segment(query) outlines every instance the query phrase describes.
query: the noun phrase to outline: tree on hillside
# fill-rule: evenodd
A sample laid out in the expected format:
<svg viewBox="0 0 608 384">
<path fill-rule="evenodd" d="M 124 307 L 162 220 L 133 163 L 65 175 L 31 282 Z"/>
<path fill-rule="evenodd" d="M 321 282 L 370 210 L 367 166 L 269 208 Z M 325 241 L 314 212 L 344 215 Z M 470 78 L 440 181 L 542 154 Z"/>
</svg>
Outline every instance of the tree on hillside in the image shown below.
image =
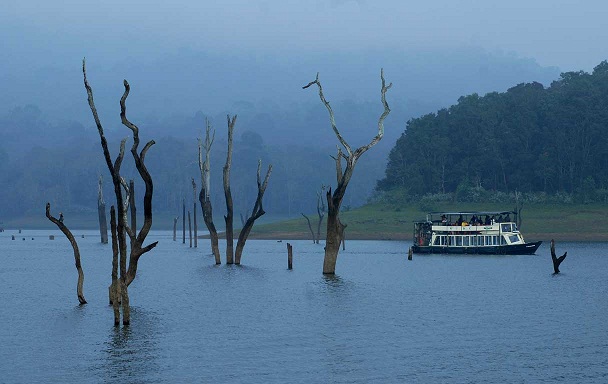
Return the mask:
<svg viewBox="0 0 608 384">
<path fill-rule="evenodd" d="M 353 150 L 343 137 L 337 128 L 333 111 L 329 103 L 324 96 L 318 73 L 315 80 L 302 87 L 305 89 L 316 84 L 319 91 L 319 97 L 329 113 L 330 123 L 336 137 L 342 146 L 338 148 L 338 152 L 335 158 L 337 186 L 333 192 L 330 186 L 326 194 L 328 211 L 325 254 L 323 269 L 323 274 L 335 274 L 335 268 L 340 245 L 343 240 L 345 225 L 341 223 L 339 216 L 340 208 L 347 187 L 351 179 L 356 163 L 363 154 L 381 140 L 384 134 L 384 127 L 383 122 L 390 112 L 390 109 L 386 100 L 386 93 L 393 83 L 386 86 L 383 71 L 381 69 L 381 100 L 384 110 L 378 121 L 378 133 L 368 144 Z M 341 160 L 344 159 L 346 164 L 345 169 L 342 166 Z M 345 153 L 341 152 L 343 147 Z"/>
<path fill-rule="evenodd" d="M 144 222 L 138 233 L 136 228 L 131 228 L 127 221 L 127 207 L 132 191 L 127 198 L 123 198 L 122 189 L 130 190 L 120 172 L 125 150 L 126 138 L 121 141 L 118 155 L 113 163 L 108 147 L 103 128 L 94 103 L 93 92 L 87 80 L 85 60 L 82 67 L 85 88 L 87 92 L 89 105 L 97 127 L 106 164 L 111 175 L 116 199 L 117 214 L 115 234 L 112 234 L 113 254 L 120 253 L 120 280 L 114 279 L 110 291 L 115 310 L 114 324 L 118 325 L 120 321 L 117 308 L 119 299 L 122 309 L 123 325 L 130 325 L 130 314 L 128 286 L 136 277 L 139 258 L 156 246 L 157 241 L 145 246 L 143 245 L 152 225 L 152 209 L 153 181 L 145 165 L 145 157 L 151 146 L 155 144 L 154 139 L 145 144 L 142 150 L 138 152 L 139 142 L 139 129 L 136 125 L 129 121 L 126 115 L 126 102 L 130 89 L 129 84 L 125 79 L 123 83 L 125 90 L 120 100 L 121 112 L 121 121 L 132 133 L 133 142 L 131 152 L 136 168 L 145 185 L 144 202 Z M 127 246 L 125 232 L 130 238 L 130 252 L 127 258 Z"/>
<path fill-rule="evenodd" d="M 593 201 L 592 189 L 606 189 L 608 185 L 608 137 L 604 134 L 608 115 L 608 62 L 603 62 L 590 74 L 582 71 L 562 73 L 560 78 L 547 88 L 536 82 L 519 84 L 502 93 L 494 92 L 481 96 L 474 94 L 460 97 L 456 105 L 408 121 L 406 129 L 390 152 L 385 178 L 377 182 L 377 191 L 393 193 L 399 191 L 410 197 L 441 193 L 454 193 L 467 182 L 471 189 L 512 193 L 516 190 L 525 193 L 535 192 L 568 194 L 586 201 Z"/>
</svg>

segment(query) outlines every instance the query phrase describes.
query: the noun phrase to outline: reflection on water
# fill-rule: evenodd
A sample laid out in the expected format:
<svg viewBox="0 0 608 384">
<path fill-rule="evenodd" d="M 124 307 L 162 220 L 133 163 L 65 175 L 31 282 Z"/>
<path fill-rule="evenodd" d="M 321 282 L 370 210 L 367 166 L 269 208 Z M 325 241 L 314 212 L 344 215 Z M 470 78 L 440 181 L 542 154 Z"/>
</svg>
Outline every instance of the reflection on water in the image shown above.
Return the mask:
<svg viewBox="0 0 608 384">
<path fill-rule="evenodd" d="M 129 289 L 132 306 L 130 327 L 113 327 L 113 309 L 106 304 L 111 267 L 111 247 L 98 244 L 98 235 L 78 238 L 86 277 L 84 289 L 89 304 L 79 307 L 75 293 L 76 276 L 69 241 L 48 241 L 48 234 L 42 233 L 33 241 L 14 241 L 0 237 L 0 324 L 0 382 L 119 383 L 179 382 L 248 383 L 485 382 L 608 382 L 608 315 L 607 246 L 602 243 L 559 243 L 569 254 L 558 276 L 553 276 L 549 247 L 541 247 L 535 256 L 491 257 L 418 256 L 407 262 L 407 242 L 350 241 L 338 260 L 337 275 L 322 275 L 323 254 L 322 246 L 294 240 L 294 270 L 288 271 L 284 245 L 271 241 L 248 241 L 242 266 L 215 265 L 203 240 L 196 250 L 161 236 L 159 245 L 140 261 L 137 277 Z"/>
<path fill-rule="evenodd" d="M 158 327 L 158 320 L 137 307 L 131 307 L 131 314 L 132 324 L 129 326 L 109 327 L 108 340 L 104 343 L 101 371 L 105 382 L 149 383 L 158 381 L 157 376 L 160 368 L 158 362 L 159 351 L 155 341 L 160 335 Z"/>
</svg>

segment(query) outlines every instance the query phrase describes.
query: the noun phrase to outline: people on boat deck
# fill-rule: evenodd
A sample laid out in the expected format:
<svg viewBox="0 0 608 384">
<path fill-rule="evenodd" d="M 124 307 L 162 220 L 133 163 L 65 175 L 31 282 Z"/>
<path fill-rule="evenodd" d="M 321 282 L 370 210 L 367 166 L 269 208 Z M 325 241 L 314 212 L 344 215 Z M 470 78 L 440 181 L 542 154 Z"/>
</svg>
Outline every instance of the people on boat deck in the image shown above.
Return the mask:
<svg viewBox="0 0 608 384">
<path fill-rule="evenodd" d="M 463 222 L 463 218 L 462 215 L 460 215 L 455 224 L 458 226 L 461 226 Z"/>
<path fill-rule="evenodd" d="M 447 224 L 447 217 L 444 215 L 441 216 L 441 221 L 443 224 Z"/>
<path fill-rule="evenodd" d="M 504 219 L 505 222 L 510 222 L 511 220 L 510 215 L 508 212 L 506 216 Z"/>
<path fill-rule="evenodd" d="M 487 215 L 485 216 L 484 225 L 491 225 L 491 218 Z"/>
<path fill-rule="evenodd" d="M 498 217 L 497 221 L 498 223 L 502 223 L 503 222 L 503 218 L 502 214 Z"/>
</svg>

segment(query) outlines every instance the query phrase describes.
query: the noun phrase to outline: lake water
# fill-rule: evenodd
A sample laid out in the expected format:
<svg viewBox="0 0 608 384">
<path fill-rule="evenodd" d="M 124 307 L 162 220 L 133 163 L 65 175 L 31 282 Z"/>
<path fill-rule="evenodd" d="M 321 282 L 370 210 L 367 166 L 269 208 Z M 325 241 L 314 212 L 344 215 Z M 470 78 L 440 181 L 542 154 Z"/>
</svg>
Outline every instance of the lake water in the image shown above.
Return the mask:
<svg viewBox="0 0 608 384">
<path fill-rule="evenodd" d="M 608 382 L 608 243 L 557 243 L 557 253 L 569 252 L 559 275 L 553 275 L 548 242 L 533 256 L 468 256 L 414 255 L 413 261 L 407 261 L 408 242 L 376 241 L 347 241 L 347 249 L 339 255 L 336 277 L 322 276 L 323 246 L 307 241 L 294 241 L 294 270 L 287 270 L 286 242 L 248 240 L 241 266 L 214 266 L 207 240 L 201 240 L 197 249 L 172 240 L 171 232 L 153 232 L 148 240 L 160 240 L 157 248 L 142 257 L 137 278 L 129 288 L 132 307 L 132 326 L 115 328 L 107 296 L 111 270 L 111 245 L 100 245 L 97 231 L 74 231 L 80 247 L 85 275 L 84 293 L 89 304 L 79 307 L 76 295 L 77 274 L 69 241 L 58 231 L 0 232 L 0 382 L 47 383 L 165 383 L 170 382 L 245 383 L 438 383 Z"/>
</svg>

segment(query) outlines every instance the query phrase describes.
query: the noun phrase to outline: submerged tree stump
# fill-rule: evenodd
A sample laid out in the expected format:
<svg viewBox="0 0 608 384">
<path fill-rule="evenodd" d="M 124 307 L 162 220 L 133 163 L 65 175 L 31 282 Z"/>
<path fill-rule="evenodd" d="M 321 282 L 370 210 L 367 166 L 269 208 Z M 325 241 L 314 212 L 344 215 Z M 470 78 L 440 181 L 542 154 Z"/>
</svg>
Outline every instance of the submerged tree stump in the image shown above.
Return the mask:
<svg viewBox="0 0 608 384">
<path fill-rule="evenodd" d="M 80 255 L 79 249 L 76 241 L 70 230 L 59 220 L 52 216 L 50 212 L 50 203 L 47 202 L 46 207 L 46 217 L 52 222 L 63 232 L 70 242 L 73 248 L 75 263 L 76 268 L 78 272 L 77 293 L 78 300 L 81 305 L 86 304 L 87 302 L 84 297 L 83 291 L 84 275 L 83 270 L 81 266 Z"/>
<path fill-rule="evenodd" d="M 408 251 L 408 260 L 412 260 L 413 254 L 412 248 L 410 247 Z"/>
<path fill-rule="evenodd" d="M 554 270 L 554 274 L 559 274 L 560 272 L 559 267 L 562 262 L 563 262 L 567 255 L 566 251 L 562 256 L 558 257 L 556 257 L 555 248 L 555 243 L 553 239 L 551 241 L 551 255 L 553 263 Z"/>
</svg>

